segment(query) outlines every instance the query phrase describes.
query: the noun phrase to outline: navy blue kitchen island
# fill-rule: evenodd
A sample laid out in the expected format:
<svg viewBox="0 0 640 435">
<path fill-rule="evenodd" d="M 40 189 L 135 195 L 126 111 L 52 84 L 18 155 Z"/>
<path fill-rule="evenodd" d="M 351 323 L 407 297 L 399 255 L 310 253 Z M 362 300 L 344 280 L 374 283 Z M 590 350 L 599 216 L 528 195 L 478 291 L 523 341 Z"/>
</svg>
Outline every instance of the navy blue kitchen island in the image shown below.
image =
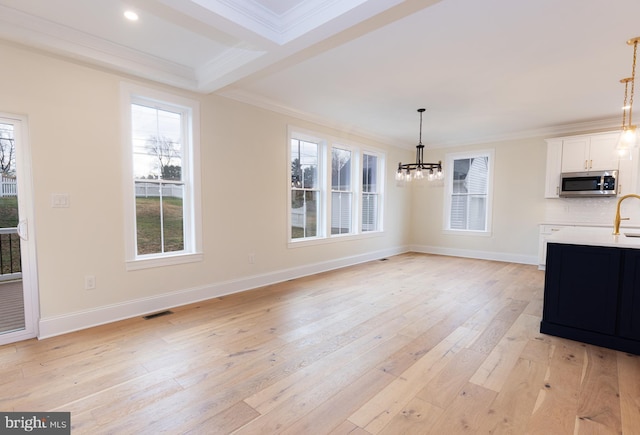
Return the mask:
<svg viewBox="0 0 640 435">
<path fill-rule="evenodd" d="M 640 355 L 640 239 L 623 235 L 613 236 L 610 228 L 587 229 L 583 228 L 567 228 L 548 238 L 545 280 L 543 315 L 540 328 L 543 333 Z"/>
</svg>

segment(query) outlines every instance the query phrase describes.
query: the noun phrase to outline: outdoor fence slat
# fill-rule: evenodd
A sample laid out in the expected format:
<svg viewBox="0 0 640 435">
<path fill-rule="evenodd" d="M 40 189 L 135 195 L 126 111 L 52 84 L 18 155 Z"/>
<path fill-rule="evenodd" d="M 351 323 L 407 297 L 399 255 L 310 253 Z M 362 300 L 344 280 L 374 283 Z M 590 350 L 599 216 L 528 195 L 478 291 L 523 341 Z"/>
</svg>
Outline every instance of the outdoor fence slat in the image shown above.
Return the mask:
<svg viewBox="0 0 640 435">
<path fill-rule="evenodd" d="M 17 185 L 16 178 L 4 175 L 2 175 L 0 181 L 0 197 L 11 196 L 17 196 Z"/>
</svg>

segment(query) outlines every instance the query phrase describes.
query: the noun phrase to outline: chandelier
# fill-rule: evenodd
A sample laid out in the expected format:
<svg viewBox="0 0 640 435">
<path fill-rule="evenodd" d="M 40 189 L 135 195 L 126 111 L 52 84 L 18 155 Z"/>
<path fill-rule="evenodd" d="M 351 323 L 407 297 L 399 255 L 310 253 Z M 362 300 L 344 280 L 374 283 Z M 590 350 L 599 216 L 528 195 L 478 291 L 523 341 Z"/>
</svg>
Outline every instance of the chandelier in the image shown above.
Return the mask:
<svg viewBox="0 0 640 435">
<path fill-rule="evenodd" d="M 427 180 L 431 181 L 436 180 L 441 180 L 443 177 L 442 164 L 441 160 L 437 163 L 427 163 L 423 162 L 424 145 L 422 143 L 422 114 L 427 109 L 421 108 L 417 110 L 420 114 L 420 125 L 419 142 L 416 148 L 416 163 L 399 164 L 395 179 L 400 182 L 410 182 L 412 179 L 421 180 L 425 178 L 425 171 Z M 412 175 L 411 171 L 415 171 L 415 174 Z"/>
<path fill-rule="evenodd" d="M 633 126 L 632 117 L 633 105 L 635 82 L 635 78 L 637 51 L 638 44 L 640 37 L 636 37 L 627 41 L 627 45 L 633 45 L 633 57 L 631 77 L 625 78 L 619 81 L 625 85 L 624 104 L 623 109 L 621 135 L 618 142 L 617 149 L 622 153 L 638 146 L 638 132 L 635 124 Z"/>
</svg>

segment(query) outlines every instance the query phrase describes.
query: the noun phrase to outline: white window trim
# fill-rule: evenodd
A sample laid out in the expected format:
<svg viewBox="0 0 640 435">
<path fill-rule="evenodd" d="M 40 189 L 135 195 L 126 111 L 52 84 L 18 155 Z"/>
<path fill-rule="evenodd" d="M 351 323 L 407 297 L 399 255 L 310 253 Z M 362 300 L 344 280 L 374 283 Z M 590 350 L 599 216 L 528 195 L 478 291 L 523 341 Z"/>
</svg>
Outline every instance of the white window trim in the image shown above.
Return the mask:
<svg viewBox="0 0 640 435">
<path fill-rule="evenodd" d="M 358 229 L 363 234 L 372 234 L 381 233 L 383 230 L 384 205 L 383 205 L 385 182 L 386 177 L 385 172 L 386 155 L 379 151 L 367 148 L 363 148 L 360 157 L 360 189 L 359 196 L 361 204 L 363 195 L 362 188 L 362 169 L 364 166 L 364 154 L 377 157 L 377 165 L 376 169 L 378 178 L 378 188 L 376 192 L 379 199 L 376 230 L 372 231 L 362 231 L 362 213 L 361 208 L 358 214 Z"/>
<path fill-rule="evenodd" d="M 289 248 L 293 248 L 339 242 L 369 238 L 381 236 L 384 232 L 384 197 L 386 178 L 385 169 L 386 155 L 384 151 L 379 150 L 353 142 L 347 144 L 344 140 L 290 125 L 287 129 L 287 157 L 288 175 L 286 180 L 287 186 L 287 226 L 286 231 Z M 320 145 L 319 163 L 322 167 L 319 171 L 320 182 L 322 186 L 319 199 L 322 213 L 318 218 L 318 234 L 314 237 L 291 239 L 291 142 L 294 138 L 316 143 Z M 356 170 L 352 167 L 352 184 L 353 200 L 352 211 L 353 229 L 351 233 L 331 235 L 331 152 L 334 147 L 348 150 L 352 152 L 352 165 L 357 166 Z M 378 192 L 380 201 L 378 213 L 378 229 L 374 231 L 361 232 L 361 212 L 360 208 L 362 191 L 362 176 L 361 172 L 363 153 L 378 156 L 378 171 L 379 187 Z M 353 179 L 357 181 L 357 185 L 353 185 Z"/>
<path fill-rule="evenodd" d="M 288 165 L 287 188 L 287 236 L 290 243 L 297 244 L 303 242 L 311 242 L 317 240 L 323 240 L 327 238 L 326 228 L 327 224 L 324 220 L 327 214 L 325 211 L 328 205 L 326 192 L 321 187 L 319 191 L 317 208 L 318 208 L 316 237 L 306 237 L 302 239 L 291 239 L 291 227 L 292 223 L 291 218 L 291 161 L 291 140 L 294 138 L 308 142 L 315 143 L 318 145 L 318 182 L 320 186 L 326 185 L 327 170 L 322 170 L 327 167 L 326 154 L 327 145 L 326 140 L 319 137 L 311 132 L 298 129 L 294 131 L 288 130 L 287 159 Z"/>
<path fill-rule="evenodd" d="M 200 125 L 199 102 L 164 92 L 129 83 L 121 83 L 121 104 L 122 122 L 124 211 L 125 249 L 125 262 L 127 271 L 202 261 L 202 251 L 201 187 L 200 156 Z M 141 256 L 137 254 L 137 240 L 135 222 L 135 189 L 133 181 L 133 167 L 131 125 L 131 106 L 136 100 L 143 101 L 157 101 L 160 106 L 179 107 L 189 112 L 187 131 L 191 135 L 187 139 L 191 145 L 184 148 L 183 165 L 187 170 L 182 172 L 189 175 L 189 180 L 185 180 L 185 196 L 190 197 L 191 209 L 185 209 L 184 223 L 186 239 L 184 251 L 159 254 L 149 254 Z"/>
<path fill-rule="evenodd" d="M 358 177 L 362 157 L 359 149 L 341 142 L 333 142 L 328 150 L 329 162 L 326 166 L 328 182 L 326 186 L 328 199 L 327 204 L 327 230 L 326 234 L 331 238 L 346 237 L 359 234 L 359 209 L 361 190 L 361 178 Z M 332 188 L 332 178 L 333 150 L 335 149 L 343 150 L 351 153 L 351 160 L 350 177 L 351 187 L 349 191 L 339 191 L 351 194 L 351 230 L 349 233 L 337 234 L 332 234 L 332 207 L 333 203 L 331 195 L 335 192 Z"/>
<path fill-rule="evenodd" d="M 488 160 L 487 200 L 486 230 L 450 229 L 450 222 L 451 204 L 450 200 L 453 188 L 452 183 L 453 172 L 446 173 L 444 183 L 445 190 L 443 213 L 443 233 L 453 235 L 476 236 L 482 236 L 487 237 L 492 235 L 493 185 L 494 175 L 495 149 L 486 149 L 484 150 L 470 151 L 454 153 L 449 153 L 445 155 L 445 165 L 446 171 L 453 171 L 454 160 L 482 157 L 487 156 Z"/>
</svg>

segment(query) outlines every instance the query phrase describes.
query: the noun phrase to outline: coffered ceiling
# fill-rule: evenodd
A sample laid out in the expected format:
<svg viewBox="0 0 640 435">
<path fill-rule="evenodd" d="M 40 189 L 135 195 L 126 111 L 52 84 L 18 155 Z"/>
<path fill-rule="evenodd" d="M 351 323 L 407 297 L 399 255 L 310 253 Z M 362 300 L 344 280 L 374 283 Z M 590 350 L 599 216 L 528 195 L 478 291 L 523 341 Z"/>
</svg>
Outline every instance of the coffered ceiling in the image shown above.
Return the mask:
<svg viewBox="0 0 640 435">
<path fill-rule="evenodd" d="M 582 130 L 618 127 L 624 89 L 618 80 L 631 74 L 632 49 L 625 41 L 640 34 L 640 1 L 631 0 L 134 0 L 0 0 L 0 39 L 199 93 L 215 93 L 412 149 L 418 139 L 418 107 L 425 107 L 423 143 L 435 147 L 540 135 L 558 135 Z M 131 22 L 122 16 L 126 9 L 137 12 L 139 19 Z"/>
</svg>

